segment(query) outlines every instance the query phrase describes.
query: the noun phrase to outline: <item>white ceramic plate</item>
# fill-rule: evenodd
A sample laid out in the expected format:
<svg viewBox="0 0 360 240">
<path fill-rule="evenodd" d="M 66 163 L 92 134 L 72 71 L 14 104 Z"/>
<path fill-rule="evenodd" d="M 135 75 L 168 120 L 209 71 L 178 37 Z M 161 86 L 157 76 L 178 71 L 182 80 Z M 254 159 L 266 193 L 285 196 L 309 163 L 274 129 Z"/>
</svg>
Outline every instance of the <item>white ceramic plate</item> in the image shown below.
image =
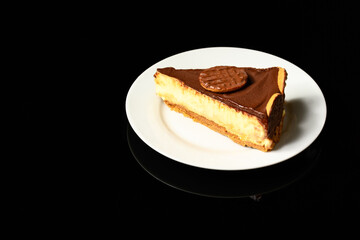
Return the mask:
<svg viewBox="0 0 360 240">
<path fill-rule="evenodd" d="M 267 166 L 281 162 L 294 156 L 309 146 L 319 135 L 324 125 L 326 117 L 326 106 L 325 99 L 320 89 L 313 79 L 305 72 L 294 64 L 273 55 L 258 51 L 239 48 L 219 47 L 187 51 L 167 58 L 151 66 L 138 77 L 129 90 L 126 100 L 126 113 L 131 126 L 140 138 L 153 149 L 167 157 L 185 164 L 204 168 L 222 170 L 239 170 L 252 169 Z M 271 152 L 263 152 L 236 144 L 226 137 L 169 109 L 155 93 L 154 74 L 157 68 L 166 67 L 185 68 L 208 68 L 217 65 L 224 65 L 263 68 L 277 66 L 284 67 L 288 73 L 285 90 L 286 98 L 286 113 L 281 140 Z"/>
</svg>

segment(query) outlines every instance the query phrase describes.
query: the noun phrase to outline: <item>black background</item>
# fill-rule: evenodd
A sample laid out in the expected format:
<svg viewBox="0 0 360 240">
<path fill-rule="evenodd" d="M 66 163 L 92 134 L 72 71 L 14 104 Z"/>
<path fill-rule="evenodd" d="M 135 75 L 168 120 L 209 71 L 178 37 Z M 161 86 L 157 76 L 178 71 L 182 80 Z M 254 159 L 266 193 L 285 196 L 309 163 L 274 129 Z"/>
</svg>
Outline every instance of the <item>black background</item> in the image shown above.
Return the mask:
<svg viewBox="0 0 360 240">
<path fill-rule="evenodd" d="M 16 28 L 10 30 L 8 49 L 11 53 L 7 64 L 12 73 L 10 79 L 14 86 L 17 106 L 14 119 L 13 140 L 16 146 L 11 159 L 12 198 L 15 223 L 30 232 L 38 232 L 42 226 L 58 234 L 75 229 L 78 235 L 102 231 L 99 227 L 116 228 L 119 235 L 128 232 L 138 235 L 142 233 L 165 234 L 169 228 L 183 234 L 191 229 L 198 229 L 203 233 L 249 232 L 257 234 L 270 227 L 272 233 L 284 233 L 290 228 L 297 233 L 306 233 L 318 228 L 324 233 L 335 231 L 352 233 L 358 224 L 359 206 L 359 174 L 358 159 L 359 131 L 357 98 L 359 43 L 356 5 L 342 1 L 280 1 L 246 3 L 241 1 L 199 4 L 183 2 L 171 3 L 132 3 L 122 6 L 79 6 L 69 11 L 58 13 L 53 18 L 50 10 L 44 18 L 33 14 L 30 18 L 19 21 Z M 155 178 L 142 168 L 130 150 L 129 139 L 133 139 L 140 150 L 140 158 L 171 166 L 172 171 L 183 168 L 146 147 L 131 133 L 125 111 L 125 99 L 130 86 L 141 73 L 155 63 L 169 56 L 188 50 L 218 46 L 241 47 L 267 52 L 290 61 L 304 70 L 316 81 L 325 96 L 327 107 L 327 117 L 324 129 L 309 151 L 283 165 L 253 173 L 232 173 L 228 176 L 199 169 L 191 169 L 192 181 L 197 181 L 196 173 L 211 191 L 211 184 L 216 185 L 216 178 L 238 181 L 274 176 L 291 176 L 288 171 L 306 168 L 301 159 L 312 166 L 309 170 L 283 187 L 261 193 L 257 200 L 247 196 L 229 198 L 202 196 L 172 187 Z M 239 182 L 239 187 L 244 188 L 250 193 L 254 193 L 248 185 Z M 311 164 L 311 158 L 316 155 L 316 162 Z M 205 183 L 211 177 L 210 184 Z"/>
</svg>

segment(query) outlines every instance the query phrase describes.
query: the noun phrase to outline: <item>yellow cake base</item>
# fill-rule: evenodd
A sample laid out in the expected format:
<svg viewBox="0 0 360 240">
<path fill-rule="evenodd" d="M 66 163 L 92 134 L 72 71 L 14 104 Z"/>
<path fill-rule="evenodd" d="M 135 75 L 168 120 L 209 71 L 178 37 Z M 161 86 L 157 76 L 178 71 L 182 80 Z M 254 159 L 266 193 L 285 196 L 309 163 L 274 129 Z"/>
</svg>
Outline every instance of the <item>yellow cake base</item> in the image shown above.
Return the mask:
<svg viewBox="0 0 360 240">
<path fill-rule="evenodd" d="M 282 119 L 280 123 L 276 128 L 275 133 L 273 136 L 271 145 L 267 147 L 254 143 L 247 141 L 241 140 L 238 136 L 227 131 L 226 128 L 221 126 L 210 120 L 191 111 L 190 111 L 179 105 L 171 103 L 167 101 L 164 101 L 167 106 L 172 110 L 180 113 L 189 118 L 190 118 L 196 122 L 200 123 L 209 128 L 221 134 L 230 138 L 234 142 L 243 146 L 251 147 L 266 152 L 271 150 L 274 146 L 280 139 L 281 131 L 285 114 L 285 111 L 282 118 Z"/>
</svg>

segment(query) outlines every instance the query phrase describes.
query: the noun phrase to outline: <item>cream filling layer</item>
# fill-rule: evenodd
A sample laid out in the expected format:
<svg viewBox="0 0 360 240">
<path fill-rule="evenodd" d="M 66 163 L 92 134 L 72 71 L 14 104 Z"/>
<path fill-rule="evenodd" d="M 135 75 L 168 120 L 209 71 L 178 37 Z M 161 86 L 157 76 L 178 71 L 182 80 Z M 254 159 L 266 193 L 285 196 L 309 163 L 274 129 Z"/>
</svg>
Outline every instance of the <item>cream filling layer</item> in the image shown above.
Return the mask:
<svg viewBox="0 0 360 240">
<path fill-rule="evenodd" d="M 272 140 L 267 138 L 267 131 L 259 121 L 257 118 L 241 111 L 237 111 L 221 102 L 211 98 L 191 88 L 186 86 L 180 81 L 175 78 L 170 77 L 157 72 L 155 77 L 156 89 L 156 94 L 163 99 L 175 104 L 181 105 L 193 112 L 213 121 L 217 124 L 224 127 L 229 132 L 238 136 L 241 140 L 257 144 L 266 148 L 270 148 L 274 144 Z"/>
</svg>

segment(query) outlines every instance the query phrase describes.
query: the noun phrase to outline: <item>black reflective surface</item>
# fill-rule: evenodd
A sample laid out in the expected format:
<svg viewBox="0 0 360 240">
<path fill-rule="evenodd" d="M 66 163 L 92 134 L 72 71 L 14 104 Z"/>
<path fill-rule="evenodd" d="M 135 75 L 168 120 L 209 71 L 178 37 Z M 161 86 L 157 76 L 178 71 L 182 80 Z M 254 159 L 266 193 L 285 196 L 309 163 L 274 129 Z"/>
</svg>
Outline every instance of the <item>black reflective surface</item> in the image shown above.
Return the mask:
<svg viewBox="0 0 360 240">
<path fill-rule="evenodd" d="M 152 1 L 144 3 L 134 2 L 112 8 L 112 13 L 81 10 L 95 17 L 95 21 L 79 16 L 80 22 L 71 21 L 72 31 L 65 27 L 59 32 L 58 27 L 68 15 L 60 18 L 57 26 L 39 15 L 37 23 L 30 23 L 37 14 L 21 19 L 16 16 L 7 20 L 19 22 L 18 26 L 6 25 L 13 30 L 11 34 L 4 33 L 5 38 L 10 37 L 12 44 L 5 44 L 3 49 L 11 51 L 11 58 L 5 57 L 6 66 L 12 66 L 9 78 L 4 73 L 4 83 L 11 83 L 14 94 L 5 97 L 5 106 L 15 98 L 15 126 L 10 128 L 10 138 L 4 137 L 5 143 L 14 146 L 9 155 L 5 144 L 3 158 L 4 186 L 11 189 L 10 194 L 3 192 L 4 199 L 10 197 L 10 205 L 4 204 L 4 209 L 11 211 L 10 218 L 5 217 L 5 222 L 15 227 L 11 234 L 23 233 L 27 236 L 45 234 L 46 230 L 56 236 L 67 231 L 66 237 L 82 238 L 96 231 L 101 231 L 101 239 L 114 228 L 120 237 L 148 237 L 166 234 L 166 240 L 184 232 L 190 239 L 195 228 L 203 235 L 219 231 L 223 240 L 226 233 L 235 233 L 236 238 L 259 236 L 262 232 L 267 237 L 285 235 L 292 239 L 302 233 L 308 237 L 315 230 L 319 230 L 322 237 L 335 231 L 355 237 L 358 232 L 360 209 L 360 160 L 359 87 L 359 43 L 358 8 L 355 1 L 279 1 L 241 1 L 239 8 L 226 2 L 206 3 L 211 9 L 205 11 L 204 6 L 182 2 L 159 5 Z M 129 126 L 125 110 L 126 95 L 131 85 L 142 72 L 155 63 L 175 54 L 193 49 L 217 46 L 248 48 L 269 53 L 287 60 L 301 68 L 313 78 L 325 96 L 327 108 L 327 119 L 321 134 L 309 148 L 293 158 L 272 166 L 246 171 L 214 171 L 187 166 L 162 156 L 142 142 Z M 289 73 L 288 82 L 290 87 L 292 77 Z M 106 225 L 106 230 L 100 229 L 100 225 Z M 79 9 L 73 12 L 78 16 Z"/>
</svg>

